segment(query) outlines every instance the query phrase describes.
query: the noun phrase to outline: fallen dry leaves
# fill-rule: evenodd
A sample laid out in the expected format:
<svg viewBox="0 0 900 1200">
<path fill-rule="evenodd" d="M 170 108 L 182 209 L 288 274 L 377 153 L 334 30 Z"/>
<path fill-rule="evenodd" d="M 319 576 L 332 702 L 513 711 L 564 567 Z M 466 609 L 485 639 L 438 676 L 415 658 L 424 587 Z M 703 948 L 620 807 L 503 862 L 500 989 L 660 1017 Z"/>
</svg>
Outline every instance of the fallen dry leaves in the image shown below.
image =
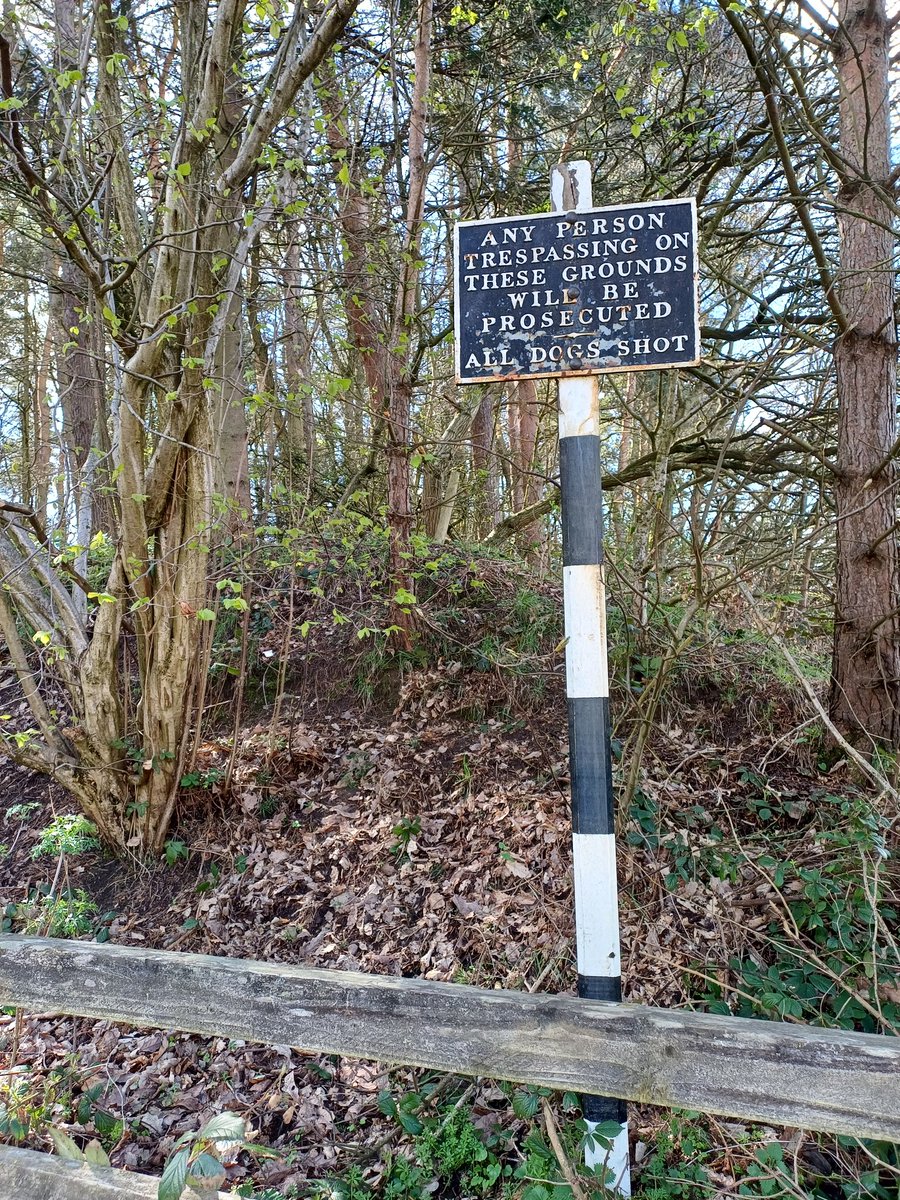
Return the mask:
<svg viewBox="0 0 900 1200">
<path fill-rule="evenodd" d="M 178 831 L 188 850 L 188 862 L 134 875 L 96 855 L 70 862 L 70 886 L 84 888 L 115 913 L 110 938 L 120 943 L 524 989 L 571 991 L 575 981 L 564 707 L 558 683 L 539 715 L 500 707 L 494 676 L 465 676 L 449 664 L 409 676 L 395 713 L 379 717 L 356 706 L 309 703 L 274 730 L 264 723 L 246 730 L 237 752 L 229 797 L 210 789 L 187 792 Z M 9 1015 L 0 1019 L 10 1069 L 28 1081 L 76 1139 L 93 1136 L 93 1127 L 70 1118 L 91 1085 L 99 1085 L 93 1104 L 122 1122 L 110 1154 L 115 1165 L 158 1172 L 178 1135 L 226 1108 L 246 1116 L 259 1143 L 279 1149 L 278 1161 L 253 1164 L 244 1156 L 228 1173 L 233 1184 L 248 1174 L 281 1187 L 337 1169 L 392 1133 L 375 1102 L 389 1075 L 381 1066 L 172 1032 L 135 1031 L 101 1022 L 30 1016 L 18 1027 Z M 658 846 L 641 843 L 639 813 L 624 814 L 619 863 L 626 997 L 662 1007 L 686 1003 L 695 980 L 730 986 L 728 960 L 771 920 L 772 887 L 752 862 L 763 846 L 742 798 L 741 764 L 759 762 L 772 743 L 771 734 L 746 730 L 721 746 L 664 722 L 652 739 L 639 805 L 651 800 L 658 817 Z M 747 851 L 746 869 L 729 881 L 698 869 L 672 884 L 681 830 L 690 829 L 691 856 L 715 848 L 706 830 L 711 814 L 722 824 L 730 815 Z M 27 856 L 48 811 L 42 807 L 3 864 L 2 903 L 18 900 L 49 868 Z M 801 815 L 813 782 L 791 759 L 779 766 L 782 790 Z M 485 1080 L 471 1092 L 477 1120 L 491 1122 L 501 1093 Z M 201 747 L 196 770 L 214 774 L 226 764 L 230 748 L 211 740 Z M 398 1072 L 394 1086 L 414 1086 L 415 1072 Z M 808 836 L 797 852 L 822 853 Z"/>
</svg>

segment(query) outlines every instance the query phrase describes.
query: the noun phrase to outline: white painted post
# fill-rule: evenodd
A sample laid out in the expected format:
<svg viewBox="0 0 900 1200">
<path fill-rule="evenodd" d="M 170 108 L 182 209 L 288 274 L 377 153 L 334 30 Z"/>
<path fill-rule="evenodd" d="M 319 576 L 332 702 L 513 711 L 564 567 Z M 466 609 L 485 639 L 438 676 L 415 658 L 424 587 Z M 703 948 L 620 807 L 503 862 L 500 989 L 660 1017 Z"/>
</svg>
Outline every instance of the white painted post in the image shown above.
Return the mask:
<svg viewBox="0 0 900 1200">
<path fill-rule="evenodd" d="M 615 846 L 614 802 L 611 777 L 605 596 L 602 542 L 602 496 L 600 463 L 598 383 L 596 374 L 559 380 L 559 420 L 567 695 L 570 748 L 575 910 L 579 996 L 606 1001 L 621 1001 L 621 974 Z M 624 1196 L 630 1195 L 630 1170 L 626 1106 L 621 1100 L 586 1095 L 582 1098 L 584 1116 L 590 1131 L 606 1120 L 623 1126 L 609 1152 L 589 1147 L 585 1155 L 588 1166 L 606 1165 L 612 1187 Z M 550 182 L 553 211 L 572 215 L 572 233 L 575 237 L 575 214 L 592 207 L 591 167 L 585 160 L 555 166 Z M 575 284 L 568 295 L 578 296 Z"/>
</svg>

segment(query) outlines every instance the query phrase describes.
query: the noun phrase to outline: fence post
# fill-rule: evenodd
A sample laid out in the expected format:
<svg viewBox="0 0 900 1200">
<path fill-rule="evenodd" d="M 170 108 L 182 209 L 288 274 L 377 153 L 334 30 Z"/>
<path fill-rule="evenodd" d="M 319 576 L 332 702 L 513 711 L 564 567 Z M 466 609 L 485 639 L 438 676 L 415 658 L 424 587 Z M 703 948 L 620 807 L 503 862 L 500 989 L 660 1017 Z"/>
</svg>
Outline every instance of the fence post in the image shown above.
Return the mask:
<svg viewBox="0 0 900 1200">
<path fill-rule="evenodd" d="M 567 700 L 569 733 L 578 996 L 605 1001 L 621 1001 L 621 974 L 615 846 L 614 802 L 611 775 L 605 594 L 602 541 L 602 503 L 598 383 L 596 374 L 559 380 L 559 427 Z M 606 1165 L 620 1194 L 631 1195 L 626 1104 L 616 1099 L 584 1095 L 582 1103 L 589 1131 L 604 1121 L 615 1121 L 623 1127 L 608 1153 L 591 1147 L 585 1153 L 588 1166 Z M 554 211 L 567 215 L 592 208 L 591 163 L 580 160 L 554 166 L 551 178 L 551 200 Z"/>
</svg>

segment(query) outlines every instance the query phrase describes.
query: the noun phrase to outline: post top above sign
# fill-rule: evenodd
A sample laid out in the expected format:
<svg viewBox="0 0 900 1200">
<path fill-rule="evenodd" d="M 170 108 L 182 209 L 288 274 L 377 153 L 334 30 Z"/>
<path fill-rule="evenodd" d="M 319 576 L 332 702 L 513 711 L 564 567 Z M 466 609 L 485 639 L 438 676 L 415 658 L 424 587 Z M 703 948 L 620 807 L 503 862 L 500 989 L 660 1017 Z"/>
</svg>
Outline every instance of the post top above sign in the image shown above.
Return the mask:
<svg viewBox="0 0 900 1200">
<path fill-rule="evenodd" d="M 456 366 L 457 383 L 474 383 L 692 365 L 700 361 L 697 285 L 697 209 L 693 198 L 583 209 L 584 198 L 591 197 L 588 164 L 571 164 L 575 169 L 554 172 L 554 213 L 458 222 L 454 234 Z M 578 179 L 582 165 L 587 179 Z"/>
</svg>

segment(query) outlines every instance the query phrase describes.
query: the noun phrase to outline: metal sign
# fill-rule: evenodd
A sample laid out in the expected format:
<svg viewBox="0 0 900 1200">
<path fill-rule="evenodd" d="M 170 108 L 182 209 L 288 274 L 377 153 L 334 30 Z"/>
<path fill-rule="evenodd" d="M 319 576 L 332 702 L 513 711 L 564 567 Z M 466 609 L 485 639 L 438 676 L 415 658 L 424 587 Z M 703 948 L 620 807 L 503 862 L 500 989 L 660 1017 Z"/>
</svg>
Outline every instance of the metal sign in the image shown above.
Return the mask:
<svg viewBox="0 0 900 1200">
<path fill-rule="evenodd" d="M 692 198 L 611 207 L 457 223 L 454 236 L 456 379 L 461 384 L 523 378 L 551 377 L 691 365 L 700 361 L 697 279 L 696 205 Z"/>
</svg>

